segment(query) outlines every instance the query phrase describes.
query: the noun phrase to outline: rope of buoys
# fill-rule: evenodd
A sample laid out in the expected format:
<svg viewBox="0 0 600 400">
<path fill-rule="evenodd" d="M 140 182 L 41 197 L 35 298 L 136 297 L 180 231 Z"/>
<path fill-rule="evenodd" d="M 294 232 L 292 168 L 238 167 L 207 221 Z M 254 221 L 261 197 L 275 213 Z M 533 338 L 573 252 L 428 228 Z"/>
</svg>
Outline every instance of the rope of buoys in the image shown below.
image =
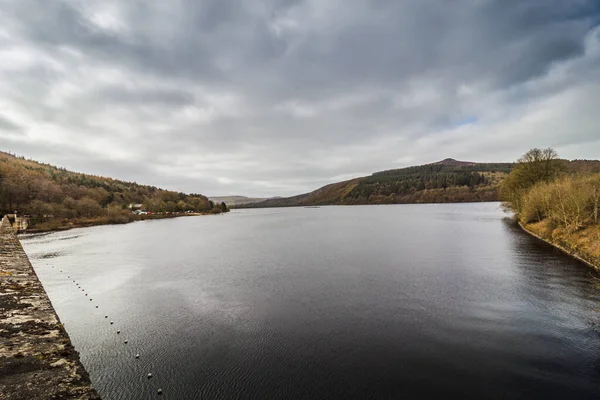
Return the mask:
<svg viewBox="0 0 600 400">
<path fill-rule="evenodd" d="M 77 288 L 82 290 L 82 292 L 85 292 L 85 289 L 81 287 L 81 286 L 76 280 L 72 280 L 72 281 L 77 287 Z M 157 391 L 157 395 L 161 395 L 164 393 L 163 392 L 162 388 L 158 388 Z M 137 353 L 134 355 L 135 359 L 139 359 L 141 354 Z M 148 373 L 146 378 L 150 379 L 153 377 L 152 373 Z M 123 341 L 124 344 L 128 344 L 128 338 Z M 122 333 L 121 332 L 120 328 L 115 332 L 118 334 Z M 110 320 L 110 325 L 114 325 L 114 321 Z M 104 315 L 104 319 L 108 319 L 108 315 Z M 91 298 L 88 299 L 91 303 L 94 300 Z M 100 307 L 97 305 L 94 306 L 97 310 Z M 69 274 L 66 278 L 71 279 L 70 275 Z M 88 293 L 85 293 L 85 296 L 88 296 Z M 61 274 L 64 271 L 60 270 Z M 54 268 L 54 266 L 51 267 Z"/>
</svg>

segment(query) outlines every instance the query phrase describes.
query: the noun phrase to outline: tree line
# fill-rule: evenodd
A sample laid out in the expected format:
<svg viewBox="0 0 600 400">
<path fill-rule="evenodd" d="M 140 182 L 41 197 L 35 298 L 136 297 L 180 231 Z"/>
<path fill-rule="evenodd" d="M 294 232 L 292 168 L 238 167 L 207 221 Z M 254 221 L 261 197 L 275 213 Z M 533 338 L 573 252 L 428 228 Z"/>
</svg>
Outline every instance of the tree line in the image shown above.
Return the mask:
<svg viewBox="0 0 600 400">
<path fill-rule="evenodd" d="M 241 205 L 242 208 L 279 207 L 325 205 L 335 205 L 396 204 L 470 202 L 499 201 L 499 183 L 512 170 L 512 163 L 480 163 L 458 162 L 451 159 L 449 163 L 443 162 L 377 172 L 369 176 L 330 184 L 305 194 L 284 198 L 269 199 L 258 203 Z"/>
<path fill-rule="evenodd" d="M 0 210 L 3 214 L 16 212 L 30 215 L 32 224 L 41 223 L 50 219 L 105 218 L 111 222 L 127 222 L 135 218 L 128 206 L 134 204 L 141 204 L 144 210 L 155 213 L 200 212 L 222 212 L 228 210 L 225 204 L 215 204 L 202 194 L 188 194 L 161 189 L 155 187 L 98 176 L 77 173 L 0 152 Z"/>
<path fill-rule="evenodd" d="M 428 202 L 477 201 L 489 201 L 498 199 L 497 184 L 499 180 L 499 176 L 503 176 L 510 172 L 511 164 L 477 164 L 461 166 L 453 166 L 438 164 L 425 165 L 379 172 L 362 179 L 345 198 L 349 201 L 372 203 L 381 202 L 399 203 Z"/>
<path fill-rule="evenodd" d="M 595 161 L 576 160 L 570 163 L 560 159 L 555 150 L 534 148 L 529 151 L 518 160 L 513 170 L 503 182 L 501 188 L 501 195 L 507 207 L 515 212 L 520 221 L 527 224 L 545 221 L 548 225 L 549 230 L 560 228 L 571 233 L 590 226 L 598 226 L 600 222 L 600 164 Z"/>
</svg>

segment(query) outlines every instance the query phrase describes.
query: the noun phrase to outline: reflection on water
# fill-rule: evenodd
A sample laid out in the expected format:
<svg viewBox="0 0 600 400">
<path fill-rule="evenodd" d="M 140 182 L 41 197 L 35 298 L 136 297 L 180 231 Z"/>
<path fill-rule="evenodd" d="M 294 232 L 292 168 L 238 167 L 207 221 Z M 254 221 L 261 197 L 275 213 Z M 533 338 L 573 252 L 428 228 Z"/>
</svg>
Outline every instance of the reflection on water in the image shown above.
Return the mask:
<svg viewBox="0 0 600 400">
<path fill-rule="evenodd" d="M 483 398 L 600 398 L 600 336 L 594 328 L 600 297 L 588 268 L 522 232 L 509 221 L 496 204 L 468 204 L 334 207 L 232 211 L 229 215 L 140 222 L 122 226 L 104 226 L 24 238 L 23 244 L 99 391 L 105 399 L 153 398 L 159 386 L 170 399 L 223 398 L 414 398 L 452 396 Z M 89 302 L 77 285 L 83 287 L 95 301 Z M 59 256 L 50 260 L 41 256 L 52 252 Z"/>
</svg>

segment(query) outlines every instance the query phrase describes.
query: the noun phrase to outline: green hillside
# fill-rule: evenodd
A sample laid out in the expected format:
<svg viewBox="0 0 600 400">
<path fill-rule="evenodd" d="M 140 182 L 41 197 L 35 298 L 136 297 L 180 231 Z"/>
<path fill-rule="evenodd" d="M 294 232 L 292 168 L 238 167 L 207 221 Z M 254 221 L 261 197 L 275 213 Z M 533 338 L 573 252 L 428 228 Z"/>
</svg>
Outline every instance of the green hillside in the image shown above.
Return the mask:
<svg viewBox="0 0 600 400">
<path fill-rule="evenodd" d="M 274 207 L 328 205 L 427 203 L 499 201 L 498 187 L 501 181 L 511 170 L 513 163 L 478 163 L 457 161 L 450 158 L 436 163 L 377 172 L 369 176 L 328 185 L 309 193 L 286 198 L 273 199 L 242 207 Z"/>
<path fill-rule="evenodd" d="M 229 206 L 234 207 L 240 205 L 256 203 L 261 202 L 267 200 L 267 198 L 255 198 L 243 196 L 235 195 L 228 196 L 210 196 L 209 199 L 215 203 L 219 203 L 224 202 Z"/>
<path fill-rule="evenodd" d="M 327 185 L 312 192 L 291 197 L 271 199 L 257 203 L 238 206 L 240 208 L 284 207 L 295 206 L 340 205 L 433 203 L 472 202 L 500 201 L 499 185 L 511 171 L 515 163 L 478 163 L 446 159 L 435 163 L 377 172 L 369 176 Z M 573 174 L 600 172 L 600 160 L 558 160 L 566 173 Z"/>
</svg>

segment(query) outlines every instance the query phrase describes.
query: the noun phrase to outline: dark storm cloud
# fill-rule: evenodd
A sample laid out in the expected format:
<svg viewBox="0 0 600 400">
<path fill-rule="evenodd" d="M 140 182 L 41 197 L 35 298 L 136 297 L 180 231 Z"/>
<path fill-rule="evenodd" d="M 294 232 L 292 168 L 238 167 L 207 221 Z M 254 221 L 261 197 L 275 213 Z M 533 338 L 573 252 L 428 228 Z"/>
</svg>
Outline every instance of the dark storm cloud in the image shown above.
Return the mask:
<svg viewBox="0 0 600 400">
<path fill-rule="evenodd" d="M 414 0 L 400 1 L 283 0 L 262 2 L 230 0 L 179 0 L 170 2 L 141 0 L 90 2 L 82 0 L 8 0 L 0 3 L 0 134 L 0 143 L 26 155 L 80 170 L 183 190 L 213 194 L 284 195 L 311 189 L 328 182 L 378 170 L 450 157 L 498 161 L 514 159 L 531 146 L 555 146 L 566 157 L 589 157 L 600 152 L 597 114 L 593 108 L 600 96 L 600 4 L 593 0 Z"/>
</svg>

